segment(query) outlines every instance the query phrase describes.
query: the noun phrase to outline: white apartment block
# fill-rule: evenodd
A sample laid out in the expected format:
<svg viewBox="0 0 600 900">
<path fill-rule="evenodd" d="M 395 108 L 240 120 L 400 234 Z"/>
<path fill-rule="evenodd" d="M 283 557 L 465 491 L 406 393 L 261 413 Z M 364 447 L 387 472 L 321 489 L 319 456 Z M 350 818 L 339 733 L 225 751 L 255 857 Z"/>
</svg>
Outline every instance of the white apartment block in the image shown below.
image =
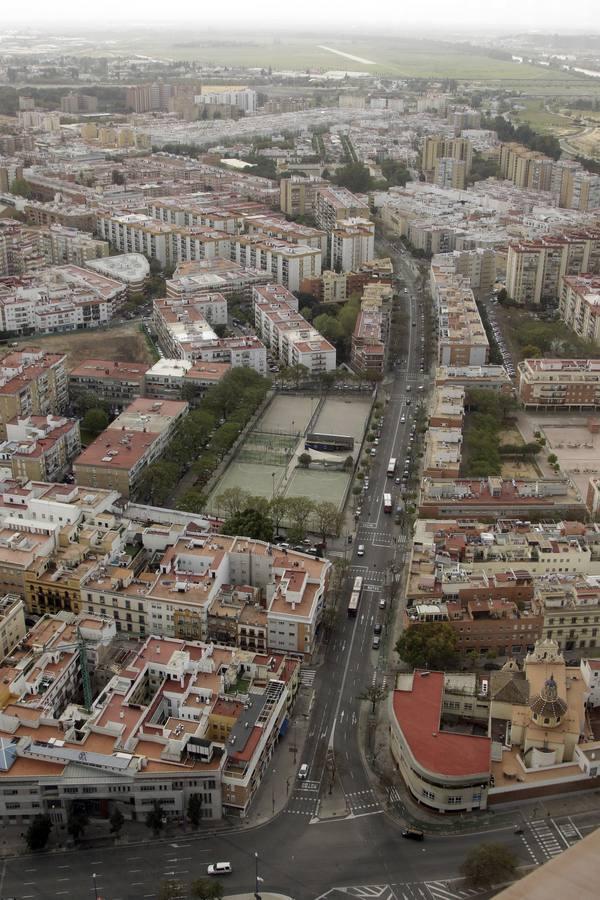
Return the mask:
<svg viewBox="0 0 600 900">
<path fill-rule="evenodd" d="M 272 239 L 266 239 L 259 235 L 253 236 L 240 236 L 231 240 L 231 259 L 240 265 L 268 272 L 276 282 L 285 286 L 291 291 L 298 291 L 303 279 L 321 275 L 322 255 L 319 249 Z"/>
<path fill-rule="evenodd" d="M 0 598 L 0 661 L 4 659 L 18 643 L 22 640 L 26 633 L 24 605 L 22 598 L 12 594 L 8 594 Z"/>
<path fill-rule="evenodd" d="M 469 282 L 463 276 L 446 273 L 431 267 L 431 284 L 432 294 L 437 305 L 439 326 L 438 339 L 438 365 L 455 367 L 474 366 L 483 366 L 487 364 L 489 355 L 489 344 Z"/>
<path fill-rule="evenodd" d="M 223 105 L 234 106 L 249 114 L 255 113 L 257 106 L 257 92 L 247 88 L 235 90 L 211 91 L 210 86 L 207 86 L 200 95 L 196 95 L 194 99 L 196 104 Z"/>
<path fill-rule="evenodd" d="M 282 285 L 272 284 L 253 288 L 253 299 L 256 331 L 259 335 L 286 366 L 303 365 L 314 375 L 336 369 L 336 349 L 298 313 L 298 300 Z"/>
<path fill-rule="evenodd" d="M 97 327 L 111 320 L 125 301 L 127 290 L 123 283 L 77 266 L 69 265 L 44 270 L 37 275 L 13 280 L 8 284 L 0 286 L 0 331 L 9 331 L 19 333 L 30 330 L 46 333 Z"/>
<path fill-rule="evenodd" d="M 600 276 L 568 276 L 563 278 L 559 304 L 559 311 L 562 321 L 581 338 L 600 344 Z"/>
<path fill-rule="evenodd" d="M 171 228 L 146 215 L 134 213 L 119 215 L 101 212 L 97 217 L 97 232 L 101 237 L 123 253 L 130 253 L 137 252 L 158 260 L 164 268 L 171 263 Z"/>
<path fill-rule="evenodd" d="M 361 218 L 349 218 L 338 222 L 337 226 L 330 232 L 330 265 L 332 269 L 338 272 L 356 271 L 365 263 L 375 258 L 374 248 L 375 226 L 369 219 Z"/>
<path fill-rule="evenodd" d="M 334 186 L 320 188 L 316 193 L 314 211 L 317 227 L 330 231 L 342 220 L 355 217 L 369 219 L 369 213 L 368 204 L 345 188 Z"/>
<path fill-rule="evenodd" d="M 228 363 L 233 367 L 250 367 L 264 376 L 267 372 L 267 358 L 265 345 L 255 336 L 219 338 L 211 325 L 227 323 L 227 301 L 221 294 L 215 293 L 179 298 L 161 298 L 154 301 L 153 312 L 153 321 L 161 348 L 169 359 L 181 359 L 196 362 Z"/>
</svg>

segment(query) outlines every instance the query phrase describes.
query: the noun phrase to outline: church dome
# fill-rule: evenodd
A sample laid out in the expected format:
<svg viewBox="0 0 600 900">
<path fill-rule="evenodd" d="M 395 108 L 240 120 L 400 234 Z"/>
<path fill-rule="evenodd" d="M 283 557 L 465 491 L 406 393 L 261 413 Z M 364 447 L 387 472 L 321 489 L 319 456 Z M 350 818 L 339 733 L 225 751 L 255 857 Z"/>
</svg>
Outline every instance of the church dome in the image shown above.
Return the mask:
<svg viewBox="0 0 600 900">
<path fill-rule="evenodd" d="M 533 720 L 539 725 L 550 727 L 554 727 L 559 724 L 567 709 L 567 704 L 563 699 L 558 696 L 558 687 L 552 674 L 545 682 L 543 687 L 539 695 L 534 696 L 530 702 Z"/>
</svg>

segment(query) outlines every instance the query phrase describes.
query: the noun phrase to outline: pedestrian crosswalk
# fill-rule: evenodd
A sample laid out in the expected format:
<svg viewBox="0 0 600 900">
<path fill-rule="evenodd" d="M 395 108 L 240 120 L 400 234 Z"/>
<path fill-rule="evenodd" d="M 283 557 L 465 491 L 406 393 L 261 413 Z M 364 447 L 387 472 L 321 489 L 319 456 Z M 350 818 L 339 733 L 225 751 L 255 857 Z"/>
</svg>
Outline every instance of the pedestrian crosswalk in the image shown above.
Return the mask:
<svg viewBox="0 0 600 900">
<path fill-rule="evenodd" d="M 308 780 L 301 782 L 299 790 L 306 792 L 318 792 L 320 787 L 320 782 L 314 781 L 309 781 Z"/>
<path fill-rule="evenodd" d="M 316 670 L 312 669 L 308 669 L 302 668 L 300 671 L 300 681 L 302 685 L 310 687 L 313 683 L 316 675 Z"/>
<path fill-rule="evenodd" d="M 523 831 L 522 840 L 532 860 L 537 863 L 546 861 L 560 854 L 568 844 L 565 836 L 561 839 L 558 827 L 552 819 L 539 819 L 529 821 Z"/>
<path fill-rule="evenodd" d="M 466 900 L 486 892 L 464 887 L 461 879 L 441 881 L 411 882 L 388 884 L 377 884 L 348 886 L 333 888 L 320 896 L 315 900 L 346 900 L 349 896 L 360 900 Z"/>
<path fill-rule="evenodd" d="M 391 803 L 398 804 L 402 804 L 402 798 L 398 788 L 392 787 L 389 792 L 389 798 Z"/>
<path fill-rule="evenodd" d="M 371 788 L 364 790 L 345 794 L 347 804 L 350 809 L 351 813 L 359 813 L 378 808 L 380 805 Z"/>
</svg>

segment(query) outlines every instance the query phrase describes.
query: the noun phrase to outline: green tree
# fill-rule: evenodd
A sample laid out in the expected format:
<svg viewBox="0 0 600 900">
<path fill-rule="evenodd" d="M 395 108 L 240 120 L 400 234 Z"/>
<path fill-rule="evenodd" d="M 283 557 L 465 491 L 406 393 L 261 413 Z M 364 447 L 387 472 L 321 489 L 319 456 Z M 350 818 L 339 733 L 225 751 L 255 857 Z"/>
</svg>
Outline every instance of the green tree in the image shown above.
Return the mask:
<svg viewBox="0 0 600 900">
<path fill-rule="evenodd" d="M 290 527 L 288 530 L 288 535 L 293 542 L 298 542 L 305 538 L 308 528 L 308 520 L 314 509 L 314 503 L 310 498 L 303 496 L 288 497 L 288 518 L 290 522 Z"/>
<path fill-rule="evenodd" d="M 107 413 L 101 408 L 96 407 L 88 410 L 85 414 L 81 423 L 84 430 L 94 436 L 96 436 L 102 432 L 108 426 L 109 420 Z"/>
<path fill-rule="evenodd" d="M 335 627 L 337 622 L 338 610 L 334 605 L 328 605 L 324 607 L 321 616 L 321 624 L 328 638 L 329 638 Z"/>
<path fill-rule="evenodd" d="M 22 178 L 15 178 L 10 185 L 10 193 L 29 199 L 32 195 L 32 191 L 31 186 L 27 180 Z"/>
<path fill-rule="evenodd" d="M 358 695 L 358 699 L 367 701 L 371 703 L 371 712 L 373 715 L 376 713 L 377 705 L 384 699 L 387 694 L 387 689 L 380 685 L 375 684 L 371 684 L 366 686 L 364 690 Z"/>
<path fill-rule="evenodd" d="M 273 537 L 273 523 L 270 517 L 262 511 L 250 506 L 226 520 L 221 529 L 224 534 L 245 536 L 251 538 L 268 542 L 272 541 Z"/>
<path fill-rule="evenodd" d="M 110 832 L 118 837 L 123 826 L 125 821 L 124 817 L 119 807 L 115 805 L 112 811 L 110 818 Z"/>
<path fill-rule="evenodd" d="M 344 332 L 342 326 L 336 317 L 327 313 L 323 313 L 315 317 L 313 324 L 316 329 L 321 333 L 323 337 L 335 344 L 340 340 Z"/>
<path fill-rule="evenodd" d="M 164 826 L 165 813 L 159 801 L 154 801 L 152 808 L 148 812 L 146 816 L 146 825 L 153 833 L 155 837 L 158 837 Z"/>
<path fill-rule="evenodd" d="M 500 303 L 505 303 L 508 298 L 508 294 L 506 288 L 505 289 L 504 287 L 499 290 L 497 294 L 497 298 Z"/>
<path fill-rule="evenodd" d="M 84 808 L 79 805 L 74 805 L 70 808 L 67 824 L 67 830 L 76 842 L 82 837 L 89 822 L 88 816 Z"/>
<path fill-rule="evenodd" d="M 396 651 L 402 660 L 414 668 L 427 668 L 444 670 L 456 665 L 458 658 L 456 633 L 450 624 L 445 622 L 432 622 L 412 625 L 403 632 L 396 644 Z"/>
<path fill-rule="evenodd" d="M 190 489 L 179 497 L 176 504 L 177 509 L 188 513 L 199 514 L 203 511 L 206 503 L 206 496 L 198 490 Z"/>
<path fill-rule="evenodd" d="M 410 172 L 402 162 L 391 160 L 384 160 L 381 165 L 382 174 L 390 186 L 401 185 L 403 188 L 410 179 Z"/>
<path fill-rule="evenodd" d="M 517 868 L 517 857 L 511 848 L 503 844 L 497 843 L 485 843 L 474 848 L 469 852 L 461 866 L 461 872 L 465 878 L 469 887 L 479 889 L 488 889 L 506 882 L 514 880 Z"/>
<path fill-rule="evenodd" d="M 217 508 L 220 512 L 222 509 L 227 517 L 235 516 L 242 512 L 248 506 L 251 496 L 249 492 L 238 486 L 234 486 L 225 490 L 216 497 Z"/>
<path fill-rule="evenodd" d="M 25 840 L 28 848 L 32 851 L 39 851 L 44 849 L 48 841 L 52 828 L 52 823 L 49 815 L 36 815 L 30 823 L 25 834 Z"/>
<path fill-rule="evenodd" d="M 368 190 L 371 182 L 370 174 L 368 168 L 363 164 L 359 162 L 352 162 L 338 169 L 335 176 L 332 180 L 337 184 L 347 188 L 353 192 L 364 192 Z"/>
<path fill-rule="evenodd" d="M 190 888 L 191 896 L 200 900 L 222 900 L 224 893 L 223 885 L 218 881 L 207 878 L 200 878 L 192 882 Z"/>
<path fill-rule="evenodd" d="M 528 344 L 522 347 L 522 353 L 524 358 L 538 358 L 542 356 L 542 350 L 537 345 L 533 344 Z"/>
<path fill-rule="evenodd" d="M 187 816 L 194 829 L 198 828 L 201 820 L 202 810 L 202 800 L 201 795 L 195 793 L 190 795 L 187 807 Z"/>
<path fill-rule="evenodd" d="M 179 476 L 179 467 L 174 463 L 161 460 L 146 467 L 141 475 L 137 491 L 137 495 L 155 506 L 163 506 L 174 490 Z"/>
<path fill-rule="evenodd" d="M 317 530 L 323 543 L 325 543 L 328 535 L 338 536 L 340 532 L 343 521 L 343 515 L 335 504 L 329 501 L 321 501 L 314 504 L 314 516 L 316 523 Z"/>
<path fill-rule="evenodd" d="M 113 169 L 111 174 L 112 184 L 117 185 L 125 185 L 126 179 L 124 172 L 118 169 Z"/>
<path fill-rule="evenodd" d="M 288 503 L 286 498 L 281 495 L 275 495 L 271 500 L 269 504 L 269 511 L 276 535 L 279 532 L 280 527 L 287 514 L 288 508 Z"/>
<path fill-rule="evenodd" d="M 178 879 L 167 879 L 160 882 L 158 893 L 158 900 L 186 900 L 188 893 L 187 887 L 184 882 Z"/>
<path fill-rule="evenodd" d="M 300 466 L 304 468 L 308 468 L 312 462 L 312 458 L 309 452 L 302 452 L 298 457 L 298 462 Z"/>
</svg>

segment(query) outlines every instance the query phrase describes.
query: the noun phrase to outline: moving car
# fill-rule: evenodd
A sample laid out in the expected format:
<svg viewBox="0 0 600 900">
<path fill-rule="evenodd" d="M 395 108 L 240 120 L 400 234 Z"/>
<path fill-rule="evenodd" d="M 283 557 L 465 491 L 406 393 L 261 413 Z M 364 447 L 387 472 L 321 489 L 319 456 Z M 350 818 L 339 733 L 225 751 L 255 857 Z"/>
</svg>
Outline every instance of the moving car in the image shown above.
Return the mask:
<svg viewBox="0 0 600 900">
<path fill-rule="evenodd" d="M 301 780 L 305 780 L 307 777 L 309 769 L 308 764 L 305 763 L 300 766 L 300 768 L 298 772 L 298 778 Z"/>
<path fill-rule="evenodd" d="M 374 650 L 378 650 L 380 646 L 380 642 L 381 640 L 380 638 L 377 634 L 373 639 L 372 647 Z"/>
<path fill-rule="evenodd" d="M 361 557 L 364 556 L 365 550 L 364 544 L 359 544 L 357 550 L 357 556 Z"/>
<path fill-rule="evenodd" d="M 386 600 L 383 596 L 379 601 L 379 608 L 381 609 L 385 609 L 386 605 Z"/>
<path fill-rule="evenodd" d="M 207 875 L 218 875 L 231 874 L 232 870 L 231 862 L 218 862 L 213 864 L 212 864 L 207 867 Z"/>
<path fill-rule="evenodd" d="M 402 838 L 420 841 L 424 841 L 424 833 L 418 829 L 409 827 L 401 832 Z"/>
<path fill-rule="evenodd" d="M 376 635 L 380 635 L 382 631 L 382 627 L 381 623 L 375 623 L 374 628 L 374 634 Z"/>
</svg>

